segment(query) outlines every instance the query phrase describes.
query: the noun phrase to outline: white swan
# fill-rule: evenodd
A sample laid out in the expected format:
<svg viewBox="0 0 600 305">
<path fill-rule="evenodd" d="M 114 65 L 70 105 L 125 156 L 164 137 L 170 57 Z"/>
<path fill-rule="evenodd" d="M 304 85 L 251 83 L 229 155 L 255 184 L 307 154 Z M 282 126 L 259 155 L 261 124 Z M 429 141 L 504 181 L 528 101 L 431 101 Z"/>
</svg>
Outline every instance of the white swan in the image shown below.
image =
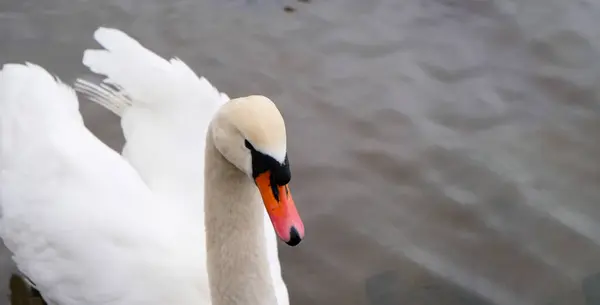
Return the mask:
<svg viewBox="0 0 600 305">
<path fill-rule="evenodd" d="M 78 102 L 73 90 L 55 79 L 41 67 L 31 64 L 6 64 L 0 72 L 0 206 L 2 210 L 0 233 L 20 270 L 31 279 L 49 304 L 74 305 L 210 304 L 219 305 L 261 305 L 277 303 L 270 273 L 264 238 L 262 197 L 280 237 L 291 245 L 299 244 L 304 230 L 288 191 L 289 168 L 280 155 L 270 156 L 274 151 L 285 155 L 285 129 L 283 120 L 274 104 L 265 97 L 255 96 L 231 100 L 220 107 L 208 128 L 206 138 L 205 168 L 206 250 L 202 246 L 204 226 L 175 198 L 156 196 L 130 164 L 100 141 L 86 129 L 78 109 Z M 211 291 L 210 296 L 206 286 L 207 266 Z"/>
<path fill-rule="evenodd" d="M 84 52 L 83 63 L 93 72 L 106 77 L 103 82 L 114 86 L 96 85 L 79 78 L 75 84 L 75 89 L 119 116 L 126 141 L 122 154 L 133 166 L 154 193 L 166 199 L 177 198 L 178 207 L 197 217 L 196 222 L 203 226 L 204 222 L 202 201 L 204 194 L 202 189 L 205 141 L 203 137 L 215 112 L 229 97 L 215 88 L 203 77 L 199 77 L 184 63 L 177 59 L 166 60 L 143 46 L 136 40 L 118 29 L 100 27 L 94 33 L 94 38 L 105 50 L 88 50 Z M 273 284 L 277 293 L 278 305 L 289 305 L 288 290 L 282 278 L 275 234 L 269 216 L 264 212 L 264 240 L 260 243 L 266 246 Z M 282 161 L 286 157 L 284 133 L 279 147 L 261 147 L 265 151 Z M 205 247 L 203 239 L 197 245 Z M 248 154 L 239 156 L 247 159 Z"/>
</svg>

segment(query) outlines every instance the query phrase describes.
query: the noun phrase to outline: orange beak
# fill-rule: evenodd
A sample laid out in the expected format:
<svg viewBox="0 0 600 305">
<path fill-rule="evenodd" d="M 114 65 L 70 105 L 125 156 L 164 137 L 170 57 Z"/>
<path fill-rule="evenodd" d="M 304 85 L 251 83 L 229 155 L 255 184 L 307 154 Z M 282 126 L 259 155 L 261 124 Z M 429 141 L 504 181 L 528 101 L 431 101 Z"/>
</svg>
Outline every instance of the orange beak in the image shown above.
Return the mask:
<svg viewBox="0 0 600 305">
<path fill-rule="evenodd" d="M 271 172 L 267 171 L 259 175 L 255 180 L 259 190 L 268 214 L 273 225 L 276 233 L 284 242 L 291 246 L 295 246 L 300 243 L 304 236 L 304 226 L 292 198 L 288 185 L 271 185 Z"/>
</svg>

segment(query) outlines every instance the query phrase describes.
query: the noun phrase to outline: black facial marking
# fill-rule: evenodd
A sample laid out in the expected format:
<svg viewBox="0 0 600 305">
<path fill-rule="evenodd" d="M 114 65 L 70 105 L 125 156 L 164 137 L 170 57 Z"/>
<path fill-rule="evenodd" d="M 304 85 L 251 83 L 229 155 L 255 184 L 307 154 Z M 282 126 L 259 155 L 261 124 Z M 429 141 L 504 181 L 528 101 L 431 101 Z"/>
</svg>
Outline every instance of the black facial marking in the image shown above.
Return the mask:
<svg viewBox="0 0 600 305">
<path fill-rule="evenodd" d="M 279 201 L 279 190 L 276 184 L 275 184 L 271 181 L 270 185 L 275 199 L 278 203 Z"/>
<path fill-rule="evenodd" d="M 271 171 L 270 181 L 275 199 L 279 200 L 279 191 L 277 186 L 282 186 L 288 184 L 291 179 L 291 175 L 288 157 L 286 156 L 283 164 L 279 163 L 272 157 L 262 153 L 256 150 L 249 141 L 245 140 L 245 146 L 250 150 L 252 159 L 252 175 L 254 179 L 266 171 Z M 285 192 L 288 192 L 287 188 Z"/>
<path fill-rule="evenodd" d="M 245 140 L 245 147 L 251 150 L 254 150 L 254 148 L 248 140 Z"/>
</svg>

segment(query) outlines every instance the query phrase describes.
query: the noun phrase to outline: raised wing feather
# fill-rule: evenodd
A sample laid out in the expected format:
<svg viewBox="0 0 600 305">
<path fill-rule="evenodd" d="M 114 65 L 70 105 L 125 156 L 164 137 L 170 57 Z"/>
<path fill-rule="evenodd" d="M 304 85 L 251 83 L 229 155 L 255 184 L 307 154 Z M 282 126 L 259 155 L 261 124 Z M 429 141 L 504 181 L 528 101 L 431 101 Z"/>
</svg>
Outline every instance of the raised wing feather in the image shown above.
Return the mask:
<svg viewBox="0 0 600 305">
<path fill-rule="evenodd" d="M 192 246 L 194 241 L 202 238 L 201 229 L 184 216 L 154 200 L 150 191 L 133 168 L 118 154 L 102 143 L 84 127 L 74 91 L 57 81 L 41 67 L 31 64 L 7 64 L 0 70 L 0 205 L 2 212 L 0 233 L 20 270 L 35 283 L 36 287 L 48 302 L 63 305 L 197 304 L 202 300 L 210 301 L 205 286 L 204 253 Z"/>
<path fill-rule="evenodd" d="M 205 134 L 213 115 L 220 106 L 229 100 L 228 96 L 218 91 L 204 78 L 200 78 L 184 63 L 177 59 L 166 60 L 145 48 L 137 41 L 119 30 L 108 28 L 98 28 L 94 34 L 95 39 L 106 49 L 100 50 L 86 50 L 82 62 L 92 71 L 105 77 L 103 86 L 97 86 L 80 79 L 76 82 L 75 89 L 89 96 L 92 100 L 106 107 L 122 117 L 122 125 L 126 142 L 123 154 L 140 173 L 142 177 L 153 190 L 166 196 L 184 193 L 187 200 L 179 201 L 201 216 L 202 205 L 197 202 L 203 200 L 203 179 Z"/>
</svg>

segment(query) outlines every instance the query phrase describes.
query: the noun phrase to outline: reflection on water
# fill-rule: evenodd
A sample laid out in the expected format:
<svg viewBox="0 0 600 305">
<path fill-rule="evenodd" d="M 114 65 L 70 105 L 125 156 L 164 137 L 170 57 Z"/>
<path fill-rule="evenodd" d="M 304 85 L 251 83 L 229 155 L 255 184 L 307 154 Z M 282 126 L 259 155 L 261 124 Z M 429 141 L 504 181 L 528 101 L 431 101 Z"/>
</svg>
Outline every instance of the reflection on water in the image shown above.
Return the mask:
<svg viewBox="0 0 600 305">
<path fill-rule="evenodd" d="M 105 0 L 6 0 L 0 4 L 0 61 L 30 61 L 40 63 L 66 80 L 87 75 L 80 62 L 83 49 L 93 46 L 92 32 L 101 24 L 126 30 L 160 55 L 180 57 L 232 97 L 261 92 L 278 102 L 287 121 L 296 200 L 306 223 L 309 239 L 298 249 L 281 248 L 283 268 L 293 304 L 448 304 L 565 304 L 598 304 L 600 261 L 600 192 L 596 187 L 600 181 L 600 141 L 600 86 L 600 4 L 592 1 L 532 0 L 381 0 L 375 1 L 335 0 L 306 3 L 257 1 L 253 2 Z M 81 105 L 88 126 L 107 143 L 117 148 L 122 140 L 116 118 L 88 102 Z M 295 7 L 295 13 L 283 13 L 284 4 Z"/>
</svg>

